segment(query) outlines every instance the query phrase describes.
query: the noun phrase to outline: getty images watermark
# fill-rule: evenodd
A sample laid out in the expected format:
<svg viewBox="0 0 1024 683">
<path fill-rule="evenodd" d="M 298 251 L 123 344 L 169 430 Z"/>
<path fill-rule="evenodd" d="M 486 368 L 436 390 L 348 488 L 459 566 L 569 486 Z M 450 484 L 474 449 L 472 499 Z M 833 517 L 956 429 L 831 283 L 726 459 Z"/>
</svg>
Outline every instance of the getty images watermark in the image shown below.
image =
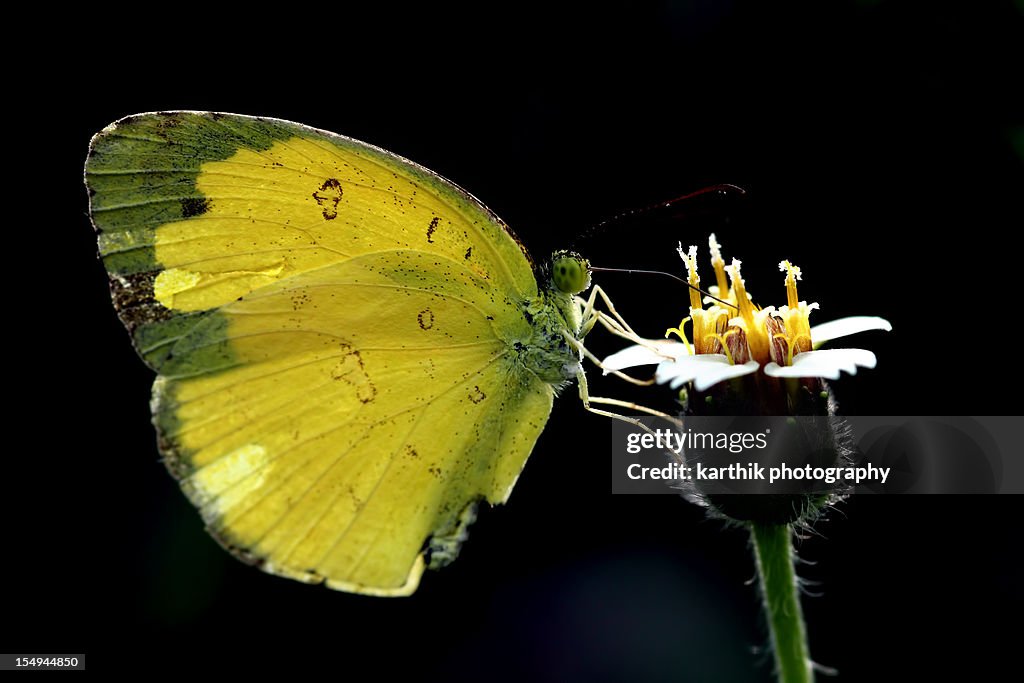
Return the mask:
<svg viewBox="0 0 1024 683">
<path fill-rule="evenodd" d="M 645 466 L 636 461 L 627 467 L 626 474 L 632 480 L 643 479 L 689 481 L 696 479 L 704 481 L 747 480 L 768 481 L 769 485 L 781 480 L 820 481 L 830 485 L 843 481 L 859 484 L 863 481 L 876 480 L 885 483 L 892 467 L 877 467 L 871 464 L 861 467 L 851 465 L 823 467 L 814 467 L 810 464 L 791 466 L 784 462 L 777 466 L 767 467 L 756 460 L 713 467 L 695 458 L 693 466 L 685 466 L 683 455 L 688 451 L 704 452 L 715 448 L 739 455 L 753 449 L 764 451 L 768 448 L 769 427 L 763 433 L 719 432 L 679 432 L 666 428 L 659 428 L 649 432 L 635 432 L 627 435 L 626 453 L 635 455 L 645 451 L 658 451 L 679 459 L 659 467 Z"/>
<path fill-rule="evenodd" d="M 1014 457 L 1013 438 L 1021 423 L 1020 417 L 683 417 L 677 424 L 656 418 L 637 418 L 647 429 L 615 421 L 613 425 L 612 493 L 675 493 L 699 488 L 703 494 L 915 493 L 1024 493 L 1024 458 Z"/>
</svg>

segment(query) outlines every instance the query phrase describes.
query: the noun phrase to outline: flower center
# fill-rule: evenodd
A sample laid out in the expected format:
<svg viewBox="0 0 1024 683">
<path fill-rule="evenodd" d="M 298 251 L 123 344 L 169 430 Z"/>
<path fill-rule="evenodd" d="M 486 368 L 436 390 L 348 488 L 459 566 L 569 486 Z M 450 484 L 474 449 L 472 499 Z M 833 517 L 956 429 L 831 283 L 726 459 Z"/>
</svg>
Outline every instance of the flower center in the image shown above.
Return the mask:
<svg viewBox="0 0 1024 683">
<path fill-rule="evenodd" d="M 725 354 L 731 364 L 742 364 L 752 359 L 762 365 L 773 362 L 781 366 L 792 365 L 794 355 L 813 349 L 808 314 L 818 306 L 799 301 L 797 281 L 801 279 L 801 269 L 786 260 L 778 264 L 786 274 L 787 303 L 777 310 L 772 306 L 760 308 L 755 305 L 746 289 L 739 259 L 726 268 L 717 239 L 712 233 L 708 241 L 717 282 L 716 295 L 735 303 L 736 313 L 714 303 L 704 310 L 699 290 L 700 280 L 697 269 L 697 246 L 691 246 L 685 252 L 680 242 L 677 250 L 686 267 L 689 286 L 689 315 L 676 327 L 666 331 L 666 337 L 675 334 L 685 343 L 689 354 Z M 692 324 L 693 342 L 692 347 L 684 332 L 687 320 Z"/>
</svg>

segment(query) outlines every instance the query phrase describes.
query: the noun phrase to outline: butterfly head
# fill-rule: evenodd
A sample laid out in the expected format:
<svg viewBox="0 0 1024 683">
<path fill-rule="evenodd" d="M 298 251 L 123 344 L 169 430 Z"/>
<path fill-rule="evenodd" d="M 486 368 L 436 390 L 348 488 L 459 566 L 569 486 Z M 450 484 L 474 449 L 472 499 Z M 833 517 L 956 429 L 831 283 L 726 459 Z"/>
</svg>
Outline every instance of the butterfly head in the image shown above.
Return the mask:
<svg viewBox="0 0 1024 683">
<path fill-rule="evenodd" d="M 577 253 L 563 250 L 553 253 L 551 267 L 551 276 L 554 287 L 562 293 L 573 295 L 579 294 L 589 288 L 591 283 L 591 271 L 589 261 Z"/>
</svg>

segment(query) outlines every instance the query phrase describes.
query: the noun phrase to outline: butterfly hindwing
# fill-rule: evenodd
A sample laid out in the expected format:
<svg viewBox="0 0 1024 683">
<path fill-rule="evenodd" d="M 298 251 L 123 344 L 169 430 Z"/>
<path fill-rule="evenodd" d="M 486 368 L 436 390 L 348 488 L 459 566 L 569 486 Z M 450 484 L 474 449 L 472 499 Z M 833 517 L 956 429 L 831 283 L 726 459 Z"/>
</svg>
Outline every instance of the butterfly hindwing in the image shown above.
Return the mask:
<svg viewBox="0 0 1024 683">
<path fill-rule="evenodd" d="M 516 341 L 531 339 L 522 301 L 538 295 L 531 264 L 507 228 L 471 196 L 423 168 L 369 145 L 290 123 L 230 115 L 175 112 L 132 116 L 95 137 L 86 170 L 93 218 L 116 305 L 142 357 L 158 372 L 152 407 L 165 460 L 214 533 L 227 547 L 272 572 L 357 592 L 404 595 L 415 590 L 430 538 L 436 563 L 451 558 L 475 501 L 504 502 L 550 412 L 553 389 L 524 368 Z"/>
</svg>

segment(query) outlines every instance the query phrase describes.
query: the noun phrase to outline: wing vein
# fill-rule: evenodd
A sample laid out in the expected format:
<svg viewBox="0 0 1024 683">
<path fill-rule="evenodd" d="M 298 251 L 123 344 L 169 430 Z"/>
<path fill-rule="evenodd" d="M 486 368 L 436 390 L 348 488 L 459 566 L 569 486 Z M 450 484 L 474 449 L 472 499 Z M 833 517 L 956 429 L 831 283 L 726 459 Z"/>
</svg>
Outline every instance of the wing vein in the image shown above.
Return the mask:
<svg viewBox="0 0 1024 683">
<path fill-rule="evenodd" d="M 275 528 L 291 510 L 308 496 L 320 481 L 348 455 L 363 438 L 353 440 L 353 445 L 331 462 L 295 503 L 282 513 L 274 522 L 267 526 L 263 533 L 253 543 L 254 547 Z M 401 415 L 420 408 L 424 409 L 433 402 L 468 382 L 467 377 L 461 379 L 435 395 L 428 401 L 395 412 L 366 424 L 360 436 L 364 437 L 373 428 L 393 420 Z M 265 490 L 260 497 L 249 506 L 240 512 L 234 520 L 236 523 L 252 511 L 269 496 L 296 476 L 317 454 L 312 454 L 296 467 L 272 489 Z M 349 420 L 296 444 L 290 446 L 262 464 L 262 469 L 304 444 L 332 433 L 348 426 L 355 414 Z M 335 494 L 314 523 L 310 525 L 305 536 L 312 532 L 320 521 L 331 509 L 341 492 Z M 360 513 L 356 512 L 347 528 L 321 557 L 321 561 L 332 551 L 348 532 Z M 389 463 L 366 499 L 367 504 L 393 462 L 394 452 L 389 458 Z M 478 375 L 507 352 L 501 352 L 490 359 L 470 376 Z M 225 493 L 261 471 L 256 470 L 222 490 L 221 494 Z"/>
</svg>

